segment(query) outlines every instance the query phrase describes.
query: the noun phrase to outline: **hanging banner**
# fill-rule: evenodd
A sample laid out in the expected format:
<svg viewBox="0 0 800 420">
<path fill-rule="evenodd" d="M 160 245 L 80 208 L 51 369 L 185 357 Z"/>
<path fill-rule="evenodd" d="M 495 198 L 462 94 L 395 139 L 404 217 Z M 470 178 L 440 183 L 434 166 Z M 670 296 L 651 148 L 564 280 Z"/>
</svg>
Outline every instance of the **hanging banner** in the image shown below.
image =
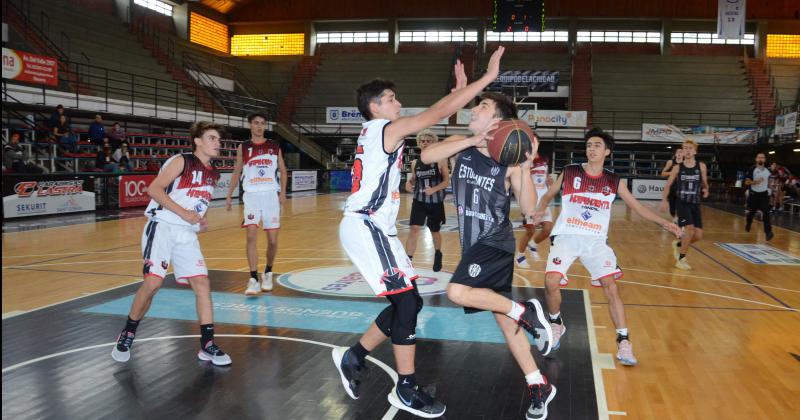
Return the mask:
<svg viewBox="0 0 800 420">
<path fill-rule="evenodd" d="M 3 212 L 5 218 L 9 218 L 56 214 L 86 211 L 93 211 L 96 207 L 93 179 L 85 176 L 55 175 L 23 175 L 17 176 L 3 175 Z"/>
<path fill-rule="evenodd" d="M 56 58 L 38 55 L 7 48 L 3 48 L 2 69 L 2 75 L 3 79 L 10 79 L 25 82 L 41 84 L 52 86 L 58 86 L 58 78 L 57 73 L 58 61 Z"/>
<path fill-rule="evenodd" d="M 492 91 L 502 91 L 508 89 L 523 89 L 527 88 L 528 91 L 537 92 L 556 92 L 559 81 L 559 71 L 507 70 L 509 71 L 501 71 L 497 78 L 485 89 Z"/>
<path fill-rule="evenodd" d="M 774 134 L 780 135 L 789 134 L 793 134 L 796 132 L 797 124 L 797 112 L 793 112 L 787 114 L 776 116 L 776 118 Z"/>
<path fill-rule="evenodd" d="M 746 0 L 718 0 L 717 36 L 721 39 L 739 39 L 743 38 L 745 31 L 745 18 Z"/>
<path fill-rule="evenodd" d="M 676 142 L 681 143 L 687 140 L 692 140 L 700 144 L 752 144 L 756 142 L 758 129 L 752 128 L 735 128 L 702 126 L 686 128 L 679 128 L 673 125 L 665 124 L 648 124 L 642 124 L 642 140 L 647 141 L 657 141 Z"/>
<path fill-rule="evenodd" d="M 339 124 L 356 123 L 360 124 L 366 121 L 362 116 L 357 107 L 326 107 L 326 123 L 331 124 Z M 402 117 L 415 115 L 426 110 L 428 108 L 416 108 L 411 107 L 407 108 L 401 108 L 400 115 Z M 448 125 L 448 119 L 446 118 L 439 121 L 437 124 L 442 125 Z"/>
</svg>

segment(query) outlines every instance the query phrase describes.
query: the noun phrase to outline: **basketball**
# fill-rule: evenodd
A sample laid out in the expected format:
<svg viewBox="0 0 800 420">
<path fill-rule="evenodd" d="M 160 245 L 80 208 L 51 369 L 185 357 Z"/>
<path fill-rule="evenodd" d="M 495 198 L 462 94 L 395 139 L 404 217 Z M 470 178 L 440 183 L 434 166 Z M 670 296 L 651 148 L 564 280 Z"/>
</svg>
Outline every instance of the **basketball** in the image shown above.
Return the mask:
<svg viewBox="0 0 800 420">
<path fill-rule="evenodd" d="M 499 122 L 498 127 L 494 134 L 492 140 L 488 142 L 488 150 L 492 158 L 499 163 L 505 166 L 517 165 L 526 159 L 526 152 L 531 153 L 534 142 L 538 141 L 538 138 L 531 128 L 525 122 L 518 119 L 507 119 Z"/>
</svg>

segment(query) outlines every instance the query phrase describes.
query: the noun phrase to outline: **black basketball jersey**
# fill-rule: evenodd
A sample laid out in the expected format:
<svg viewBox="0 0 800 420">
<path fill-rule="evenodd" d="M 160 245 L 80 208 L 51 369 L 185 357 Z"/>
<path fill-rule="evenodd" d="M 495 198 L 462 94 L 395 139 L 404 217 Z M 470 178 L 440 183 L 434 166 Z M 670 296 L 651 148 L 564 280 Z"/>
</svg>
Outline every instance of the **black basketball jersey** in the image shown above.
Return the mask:
<svg viewBox="0 0 800 420">
<path fill-rule="evenodd" d="M 427 204 L 440 203 L 444 202 L 445 190 L 440 190 L 431 195 L 427 195 L 423 192 L 426 188 L 435 186 L 439 184 L 444 180 L 437 161 L 432 164 L 423 164 L 419 158 L 416 162 L 414 173 L 416 179 L 415 181 L 414 200 Z"/>
<path fill-rule="evenodd" d="M 700 185 L 702 181 L 700 163 L 696 161 L 695 166 L 690 168 L 686 167 L 684 163 L 680 163 L 677 179 L 674 181 L 678 184 L 677 191 L 677 195 L 678 199 L 685 203 L 696 204 L 700 202 Z"/>
<path fill-rule="evenodd" d="M 458 216 L 462 255 L 472 246 L 479 243 L 513 253 L 516 245 L 509 216 L 511 196 L 505 185 L 507 167 L 500 165 L 490 157 L 485 156 L 473 147 L 461 152 L 453 171 L 452 182 Z"/>
</svg>

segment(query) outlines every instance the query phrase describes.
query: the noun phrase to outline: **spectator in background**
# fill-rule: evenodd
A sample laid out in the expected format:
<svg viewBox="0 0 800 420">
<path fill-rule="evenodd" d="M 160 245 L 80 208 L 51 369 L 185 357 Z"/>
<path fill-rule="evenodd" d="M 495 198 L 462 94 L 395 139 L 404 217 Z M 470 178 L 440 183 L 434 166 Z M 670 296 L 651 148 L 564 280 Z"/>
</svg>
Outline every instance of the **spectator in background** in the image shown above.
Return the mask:
<svg viewBox="0 0 800 420">
<path fill-rule="evenodd" d="M 122 142 L 120 148 L 116 149 L 113 154 L 113 158 L 118 164 L 121 170 L 133 171 L 132 162 L 131 164 L 130 155 L 127 142 Z"/>
<path fill-rule="evenodd" d="M 785 194 L 784 187 L 791 176 L 791 174 L 787 168 L 774 162 L 770 165 L 771 174 L 769 181 L 769 187 L 772 192 L 770 202 L 772 212 L 779 212 L 783 210 L 784 198 Z"/>
<path fill-rule="evenodd" d="M 21 134 L 17 132 L 12 133 L 8 143 L 3 147 L 3 165 L 6 169 L 21 173 L 43 173 L 42 169 L 35 165 L 27 162 L 29 158 L 28 154 L 20 144 Z"/>
<path fill-rule="evenodd" d="M 48 128 L 52 129 L 56 127 L 60 121 L 60 117 L 62 116 L 66 117 L 65 111 L 63 105 L 59 104 L 53 112 L 50 117 L 48 123 Z"/>
<path fill-rule="evenodd" d="M 125 134 L 121 127 L 120 122 L 115 122 L 112 127 L 112 129 L 108 136 L 110 140 L 111 147 L 116 150 L 126 141 Z"/>
<path fill-rule="evenodd" d="M 58 142 L 68 150 L 73 153 L 77 151 L 77 144 L 78 138 L 72 130 L 66 116 L 62 114 L 59 117 L 58 122 L 53 129 L 53 133 Z"/>
<path fill-rule="evenodd" d="M 103 141 L 106 136 L 102 116 L 101 114 L 96 114 L 95 117 L 94 122 L 91 123 L 89 127 L 89 138 L 91 142 L 95 145 L 99 146 L 103 145 Z"/>
<path fill-rule="evenodd" d="M 114 160 L 111 148 L 108 144 L 105 144 L 99 152 L 98 152 L 95 165 L 96 169 L 100 169 L 105 172 L 117 172 L 119 168 L 116 161 Z"/>
</svg>

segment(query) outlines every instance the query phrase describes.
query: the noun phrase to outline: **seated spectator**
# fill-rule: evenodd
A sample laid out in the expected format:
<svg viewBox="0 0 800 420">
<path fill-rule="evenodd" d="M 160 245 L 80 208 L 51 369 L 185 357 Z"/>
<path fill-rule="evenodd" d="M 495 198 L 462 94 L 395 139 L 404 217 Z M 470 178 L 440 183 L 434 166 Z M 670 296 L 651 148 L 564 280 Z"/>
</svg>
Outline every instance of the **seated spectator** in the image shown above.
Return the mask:
<svg viewBox="0 0 800 420">
<path fill-rule="evenodd" d="M 97 155 L 95 167 L 105 172 L 117 172 L 119 168 L 116 161 L 114 160 L 110 146 L 106 145 L 102 149 Z"/>
<path fill-rule="evenodd" d="M 19 144 L 20 142 L 21 134 L 17 132 L 12 133 L 8 143 L 3 147 L 3 166 L 7 169 L 9 169 L 19 173 L 43 173 L 42 169 L 34 164 L 27 162 L 29 157 L 25 149 Z"/>
<path fill-rule="evenodd" d="M 77 147 L 78 137 L 73 131 L 65 115 L 62 114 L 59 118 L 58 123 L 53 129 L 53 133 L 59 143 L 72 153 L 77 152 Z"/>
<path fill-rule="evenodd" d="M 102 114 L 96 114 L 95 117 L 94 122 L 91 123 L 89 127 L 89 138 L 92 143 L 99 146 L 103 144 L 103 140 L 105 136 L 105 128 L 103 123 Z"/>
<path fill-rule="evenodd" d="M 120 147 L 120 148 L 115 150 L 113 154 L 113 159 L 119 163 L 120 169 L 128 171 L 133 171 L 132 163 L 131 163 L 129 150 L 127 142 L 123 142 Z"/>
<path fill-rule="evenodd" d="M 63 105 L 60 104 L 56 106 L 56 110 L 52 113 L 50 117 L 47 125 L 51 130 L 55 128 L 59 123 L 61 115 L 62 116 L 66 117 L 65 111 Z M 68 118 L 67 121 L 68 123 Z"/>
<path fill-rule="evenodd" d="M 112 129 L 108 136 L 110 140 L 112 148 L 116 150 L 120 147 L 122 143 L 126 141 L 125 131 L 124 133 L 119 122 L 115 122 L 112 127 Z"/>
</svg>

